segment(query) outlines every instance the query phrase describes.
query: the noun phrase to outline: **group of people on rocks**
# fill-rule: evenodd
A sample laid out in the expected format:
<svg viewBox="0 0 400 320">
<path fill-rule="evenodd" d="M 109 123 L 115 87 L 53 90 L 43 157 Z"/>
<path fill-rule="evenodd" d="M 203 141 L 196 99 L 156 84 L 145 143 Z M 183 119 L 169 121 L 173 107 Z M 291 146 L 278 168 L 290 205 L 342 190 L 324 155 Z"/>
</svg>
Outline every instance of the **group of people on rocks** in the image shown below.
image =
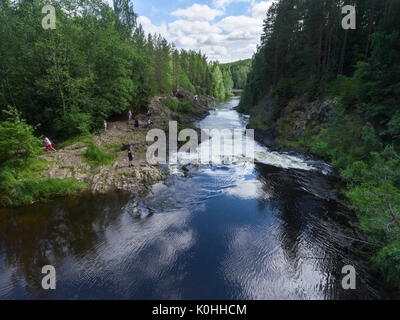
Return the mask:
<svg viewBox="0 0 400 320">
<path fill-rule="evenodd" d="M 146 114 L 147 118 L 148 116 L 147 125 L 149 129 L 153 124 L 152 119 L 151 121 L 151 116 L 152 114 L 150 110 L 148 110 Z M 128 122 L 130 123 L 132 121 L 133 117 L 132 111 L 130 109 L 128 112 Z M 138 119 L 135 119 L 134 122 L 134 127 L 136 128 L 140 128 L 140 123 Z"/>
<path fill-rule="evenodd" d="M 46 151 L 52 151 L 56 152 L 57 150 L 53 147 L 52 143 L 48 137 L 44 137 L 44 142 Z M 132 162 L 134 158 L 134 156 L 132 152 L 131 147 L 128 148 L 128 153 L 129 167 L 133 167 Z M 153 124 L 151 117 L 152 113 L 149 109 L 146 114 L 147 118 L 148 118 L 147 122 L 147 126 L 150 128 Z M 129 124 L 131 122 L 133 118 L 133 114 L 131 110 L 129 110 L 128 113 L 128 120 Z M 139 120 L 135 119 L 134 124 L 135 128 L 140 128 L 140 124 Z M 104 120 L 104 131 L 106 132 L 108 128 L 108 124 L 106 120 Z"/>
<path fill-rule="evenodd" d="M 133 167 L 132 162 L 134 158 L 134 156 L 131 149 L 131 146 L 129 146 L 128 151 L 129 168 Z M 147 118 L 148 118 L 147 123 L 148 128 L 150 128 L 153 124 L 151 117 L 152 114 L 150 110 L 148 110 L 146 114 Z M 128 113 L 128 123 L 130 123 L 131 122 L 133 118 L 133 114 L 131 110 L 129 110 Z M 134 122 L 134 127 L 136 128 L 140 128 L 140 123 L 138 119 L 135 119 Z"/>
</svg>

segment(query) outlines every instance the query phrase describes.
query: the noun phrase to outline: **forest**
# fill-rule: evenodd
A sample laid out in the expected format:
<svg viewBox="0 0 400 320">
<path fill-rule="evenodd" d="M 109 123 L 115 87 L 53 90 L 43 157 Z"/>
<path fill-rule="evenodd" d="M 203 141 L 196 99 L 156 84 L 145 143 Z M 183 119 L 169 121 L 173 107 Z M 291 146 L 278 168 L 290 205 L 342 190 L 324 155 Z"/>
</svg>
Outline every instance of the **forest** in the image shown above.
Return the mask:
<svg viewBox="0 0 400 320">
<path fill-rule="evenodd" d="M 181 87 L 194 93 L 210 95 L 221 101 L 231 94 L 231 76 L 228 70 L 221 70 L 218 62 L 208 62 L 206 56 L 200 52 L 180 50 L 159 35 L 146 35 L 141 26 L 137 24 L 132 2 L 127 0 L 114 0 L 114 9 L 99 0 L 65 0 L 52 2 L 56 10 L 57 24 L 55 29 L 44 30 L 41 23 L 44 16 L 41 10 L 49 1 L 39 1 L 21 0 L 17 1 L 3 0 L 0 7 L 0 107 L 3 111 L 9 106 L 16 108 L 27 122 L 35 127 L 35 133 L 55 136 L 61 139 L 87 133 L 101 126 L 104 119 L 126 112 L 129 108 L 134 112 L 145 110 L 151 97 L 168 93 Z"/>
<path fill-rule="evenodd" d="M 244 88 L 246 84 L 249 71 L 250 73 L 252 60 L 251 59 L 247 59 L 245 60 L 241 60 L 230 63 L 224 64 L 221 65 L 221 69 L 225 72 L 230 72 L 233 83 L 233 88 L 236 89 L 244 89 Z"/>
<path fill-rule="evenodd" d="M 233 84 L 229 69 L 222 69 L 218 61 L 211 61 L 201 52 L 179 50 L 160 35 L 146 34 L 138 23 L 132 0 L 114 0 L 113 9 L 101 0 L 59 0 L 50 2 L 56 10 L 56 29 L 46 29 L 42 27 L 43 14 L 42 9 L 49 1 L 12 0 L 1 0 L 0 5 L 0 205 L 6 206 L 28 204 L 56 196 L 72 194 L 84 186 L 73 179 L 43 179 L 43 173 L 49 165 L 38 156 L 43 152 L 43 137 L 47 136 L 60 144 L 67 140 L 78 139 L 99 131 L 103 126 L 104 120 L 127 115 L 129 109 L 133 114 L 146 113 L 150 99 L 155 96 L 170 96 L 172 91 L 182 88 L 194 94 L 209 95 L 221 101 L 230 97 Z M 98 148 L 91 147 L 91 156 L 101 160 L 109 155 Z M 186 104 L 174 106 L 176 112 L 185 112 Z"/>
<path fill-rule="evenodd" d="M 371 254 L 371 266 L 385 277 L 388 283 L 400 286 L 400 110 L 399 106 L 400 94 L 400 2 L 396 0 L 355 0 L 351 1 L 335 0 L 279 0 L 271 6 L 264 21 L 261 44 L 252 60 L 252 66 L 240 103 L 240 109 L 258 119 L 257 126 L 267 130 L 282 120 L 284 109 L 292 101 L 301 97 L 308 103 L 336 98 L 337 103 L 331 108 L 326 121 L 320 121 L 304 132 L 296 143 L 333 163 L 347 184 L 347 204 L 356 211 L 358 218 L 358 227 L 367 235 L 370 245 L 365 247 Z M 342 7 L 346 5 L 354 5 L 356 9 L 356 29 L 343 29 L 342 24 Z M 264 101 L 274 101 L 269 104 Z"/>
</svg>

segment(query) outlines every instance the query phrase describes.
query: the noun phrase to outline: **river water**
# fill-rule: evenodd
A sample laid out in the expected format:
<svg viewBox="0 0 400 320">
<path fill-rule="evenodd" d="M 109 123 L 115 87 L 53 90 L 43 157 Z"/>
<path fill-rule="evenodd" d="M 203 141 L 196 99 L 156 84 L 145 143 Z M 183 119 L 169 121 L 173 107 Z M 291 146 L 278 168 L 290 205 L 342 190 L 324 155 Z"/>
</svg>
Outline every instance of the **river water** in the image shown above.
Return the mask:
<svg viewBox="0 0 400 320">
<path fill-rule="evenodd" d="M 351 226 L 352 216 L 333 191 L 341 187 L 332 169 L 325 163 L 299 155 L 271 152 L 256 143 L 256 163 L 237 157 L 229 165 L 190 166 L 186 168 L 170 167 L 171 174 L 166 182 L 154 185 L 148 196 L 143 199 L 136 199 L 132 195 L 117 193 L 99 196 L 85 195 L 21 209 L 0 211 L 0 299 L 256 299 L 371 299 L 388 298 L 379 278 L 368 269 L 367 258 L 359 253 L 363 243 L 355 240 L 358 236 Z M 202 128 L 245 128 L 248 119 L 233 109 L 238 103 L 238 97 L 220 105 L 206 118 L 197 124 Z M 41 288 L 42 266 L 52 264 L 57 270 L 57 290 L 45 291 Z M 342 289 L 342 267 L 352 265 L 357 269 L 357 290 Z"/>
</svg>

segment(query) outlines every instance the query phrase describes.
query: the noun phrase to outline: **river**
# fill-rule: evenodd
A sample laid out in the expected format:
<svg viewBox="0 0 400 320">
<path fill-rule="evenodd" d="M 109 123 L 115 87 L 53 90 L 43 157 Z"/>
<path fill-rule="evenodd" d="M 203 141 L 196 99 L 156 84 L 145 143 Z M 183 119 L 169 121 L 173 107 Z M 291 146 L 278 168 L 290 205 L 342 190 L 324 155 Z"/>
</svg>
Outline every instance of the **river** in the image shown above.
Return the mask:
<svg viewBox="0 0 400 320">
<path fill-rule="evenodd" d="M 145 198 L 137 199 L 132 195 L 114 192 L 106 195 L 86 195 L 13 210 L 1 210 L 0 215 L 0 299 L 373 299 L 386 298 L 387 294 L 381 280 L 369 270 L 367 258 L 359 252 L 362 246 L 357 234 L 351 226 L 354 217 L 343 204 L 343 199 L 333 191 L 342 187 L 331 167 L 320 161 L 302 155 L 272 152 L 256 143 L 256 163 L 239 158 L 228 165 L 190 166 L 186 168 L 170 167 L 171 174 L 167 181 L 156 184 Z M 249 119 L 232 109 L 239 103 L 237 97 L 228 102 L 220 104 L 208 117 L 198 123 L 201 128 L 244 128 Z M 52 264 L 57 272 L 57 288 L 53 292 L 41 289 L 42 266 Z M 357 271 L 357 290 L 342 289 L 342 268 L 346 265 L 353 265 Z"/>
</svg>

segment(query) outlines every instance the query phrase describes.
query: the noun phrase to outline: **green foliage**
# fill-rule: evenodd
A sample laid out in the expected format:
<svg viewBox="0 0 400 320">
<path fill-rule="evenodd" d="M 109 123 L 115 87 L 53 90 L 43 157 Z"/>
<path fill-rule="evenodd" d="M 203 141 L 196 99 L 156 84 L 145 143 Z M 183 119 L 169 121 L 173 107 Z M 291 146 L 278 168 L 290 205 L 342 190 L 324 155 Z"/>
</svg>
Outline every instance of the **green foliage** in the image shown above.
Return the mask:
<svg viewBox="0 0 400 320">
<path fill-rule="evenodd" d="M 70 138 L 67 140 L 59 144 L 59 148 L 63 148 L 68 147 L 77 143 L 80 142 L 87 144 L 91 143 L 93 140 L 93 139 L 92 135 L 83 135 L 81 136 L 77 136 Z"/>
<path fill-rule="evenodd" d="M 90 133 L 93 123 L 91 115 L 89 114 L 75 111 L 67 114 L 68 115 L 63 116 L 55 121 L 54 129 L 56 134 L 59 136 L 67 137 L 76 136 L 88 135 Z"/>
<path fill-rule="evenodd" d="M 178 100 L 171 97 L 167 97 L 165 101 L 165 105 L 172 111 L 177 112 L 178 110 L 179 104 Z"/>
<path fill-rule="evenodd" d="M 109 150 L 115 153 L 121 152 L 123 148 L 124 147 L 120 144 L 108 144 L 107 143 L 106 148 Z"/>
<path fill-rule="evenodd" d="M 181 102 L 179 107 L 179 111 L 185 113 L 190 113 L 192 111 L 194 103 L 193 100 L 189 99 Z"/>
<path fill-rule="evenodd" d="M 271 5 L 265 18 L 261 43 L 252 60 L 252 64 L 240 103 L 240 110 L 251 113 L 251 123 L 260 127 L 265 126 L 263 119 L 268 115 L 267 127 L 280 120 L 282 111 L 292 97 L 307 97 L 309 101 L 329 97 L 338 98 L 339 104 L 331 109 L 328 119 L 309 119 L 307 125 L 321 128 L 308 141 L 313 152 L 329 160 L 337 167 L 348 184 L 349 205 L 357 212 L 361 227 L 377 246 L 376 254 L 373 259 L 373 264 L 391 283 L 399 285 L 399 241 L 400 229 L 395 221 L 400 216 L 400 164 L 398 155 L 400 132 L 400 19 L 400 2 L 389 0 L 353 0 L 357 10 L 357 22 L 356 31 L 346 31 L 339 27 L 343 16 L 340 10 L 344 1 L 296 0 L 278 0 Z M 277 100 L 259 107 L 259 102 L 273 97 Z"/>
<path fill-rule="evenodd" d="M 400 287 L 400 242 L 397 242 L 385 247 L 379 251 L 377 255 L 373 257 L 372 262 L 375 269 L 385 275 L 386 281 L 390 284 L 395 284 Z"/>
<path fill-rule="evenodd" d="M 345 115 L 343 106 L 339 106 L 331 112 L 330 121 L 312 143 L 312 152 L 331 160 L 336 167 L 340 169 L 341 175 L 348 184 L 347 196 L 349 200 L 349 206 L 357 212 L 360 228 L 370 236 L 371 240 L 377 244 L 376 253 L 372 259 L 374 268 L 380 271 L 391 284 L 400 285 L 398 274 L 398 268 L 400 232 L 400 220 L 400 156 L 392 146 L 388 146 L 383 150 L 382 144 L 373 127 L 370 123 L 366 123 L 360 130 L 359 126 L 353 125 L 358 122 Z"/>
<path fill-rule="evenodd" d="M 274 89 L 272 93 L 272 95 L 277 95 L 281 98 L 288 99 L 293 98 L 296 92 L 295 83 L 293 79 L 285 78 L 281 78 L 278 83 Z"/>
<path fill-rule="evenodd" d="M 40 149 L 41 141 L 34 136 L 33 131 L 33 127 L 29 125 L 21 118 L 19 113 L 16 108 L 8 107 L 8 110 L 3 110 L 6 120 L 1 122 L 0 123 L 0 164 L 5 161 L 13 158 L 17 156 L 29 157 L 39 153 Z"/>
<path fill-rule="evenodd" d="M 87 145 L 88 148 L 84 155 L 85 160 L 90 166 L 95 167 L 101 166 L 103 165 L 107 166 L 111 165 L 115 162 L 116 158 L 116 155 L 104 151 L 99 147 L 97 146 L 92 142 Z"/>
<path fill-rule="evenodd" d="M 7 191 L 7 195 L 4 200 L 3 204 L 10 206 L 18 206 L 31 204 L 37 201 L 45 201 L 60 196 L 74 195 L 78 191 L 83 189 L 85 185 L 76 181 L 75 179 L 54 179 L 49 178 L 45 179 L 26 179 L 18 181 Z"/>
<path fill-rule="evenodd" d="M 344 75 L 339 75 L 331 84 L 328 90 L 328 94 L 333 97 L 339 97 L 341 103 L 348 107 L 352 106 L 358 102 L 359 98 L 359 93 L 360 87 L 359 82 L 356 78 L 343 76 Z"/>
<path fill-rule="evenodd" d="M 387 133 L 391 135 L 392 136 L 394 140 L 399 141 L 400 139 L 400 111 L 396 112 L 390 120 L 388 124 L 388 129 Z"/>
<path fill-rule="evenodd" d="M 0 206 L 18 206 L 31 204 L 37 201 L 45 201 L 53 198 L 57 196 L 62 196 L 75 194 L 76 192 L 85 188 L 84 184 L 79 182 L 74 179 L 57 179 L 45 178 L 49 165 L 47 161 L 37 158 L 31 158 L 27 159 L 17 159 L 6 162 L 0 168 L 0 191 L 3 195 L 0 200 Z"/>
<path fill-rule="evenodd" d="M 227 72 L 225 79 L 215 79 L 213 66 L 201 52 L 178 50 L 160 35 L 146 35 L 142 27 L 136 23 L 136 15 L 130 1 L 116 1 L 113 9 L 102 0 L 77 1 L 61 0 L 53 3 L 56 10 L 57 28 L 50 32 L 42 28 L 40 22 L 43 18 L 42 9 L 47 4 L 45 0 L 15 2 L 3 1 L 0 11 L 0 108 L 4 108 L 9 104 L 17 107 L 29 124 L 40 125 L 39 130 L 45 129 L 47 135 L 64 139 L 79 135 L 83 135 L 102 127 L 104 119 L 124 113 L 129 109 L 136 113 L 146 109 L 150 100 L 155 94 L 167 94 L 173 89 L 183 88 L 193 93 L 211 94 L 220 90 L 222 85 L 230 86 L 231 79 Z M 226 98 L 223 92 L 221 99 Z"/>
<path fill-rule="evenodd" d="M 235 89 L 244 89 L 245 85 L 246 85 L 248 73 L 250 72 L 251 68 L 251 59 L 245 59 L 247 60 L 242 60 L 231 63 L 221 65 L 222 70 L 227 70 L 231 73 L 232 83 L 233 81 L 232 87 Z"/>
</svg>

